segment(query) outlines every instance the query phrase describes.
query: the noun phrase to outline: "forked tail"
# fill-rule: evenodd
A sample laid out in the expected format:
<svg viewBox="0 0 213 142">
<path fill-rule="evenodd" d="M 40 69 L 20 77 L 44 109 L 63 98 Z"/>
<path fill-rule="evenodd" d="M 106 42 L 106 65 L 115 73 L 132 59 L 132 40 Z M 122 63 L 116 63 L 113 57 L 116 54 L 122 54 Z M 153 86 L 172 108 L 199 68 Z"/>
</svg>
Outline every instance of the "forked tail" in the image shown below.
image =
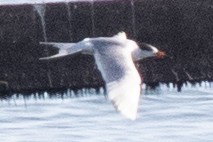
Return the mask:
<svg viewBox="0 0 213 142">
<path fill-rule="evenodd" d="M 57 48 L 59 49 L 59 53 L 51 56 L 40 58 L 40 60 L 47 60 L 57 58 L 66 56 L 70 54 L 72 54 L 78 52 L 79 52 L 80 49 L 74 49 L 74 47 L 72 51 L 71 48 L 75 46 L 77 44 L 75 43 L 64 43 L 48 42 L 40 42 L 41 45 L 45 45 Z M 71 50 L 72 52 L 72 53 L 70 52 Z"/>
</svg>

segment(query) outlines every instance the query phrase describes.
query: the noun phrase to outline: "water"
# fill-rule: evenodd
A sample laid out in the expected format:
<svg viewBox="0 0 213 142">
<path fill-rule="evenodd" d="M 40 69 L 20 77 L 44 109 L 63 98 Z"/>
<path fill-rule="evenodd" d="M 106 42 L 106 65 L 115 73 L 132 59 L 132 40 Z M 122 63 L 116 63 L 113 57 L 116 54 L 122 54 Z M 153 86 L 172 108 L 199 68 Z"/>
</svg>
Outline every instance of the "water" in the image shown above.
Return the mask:
<svg viewBox="0 0 213 142">
<path fill-rule="evenodd" d="M 5 100 L 0 103 L 0 141 L 15 142 L 51 142 L 53 141 L 68 142 L 66 141 L 79 142 L 85 141 L 90 142 L 116 142 L 120 141 L 137 142 L 148 142 L 152 141 L 157 142 L 178 142 L 182 141 L 187 142 L 213 142 L 213 89 L 208 85 L 203 84 L 201 87 L 184 87 L 183 92 L 179 93 L 174 89 L 163 86 L 154 91 L 143 92 L 139 109 L 139 118 L 135 121 L 127 120 L 114 110 L 114 109 L 109 101 L 105 99 L 104 95 L 91 94 L 87 94 L 83 96 L 75 97 L 66 97 L 62 100 L 59 95 L 49 99 L 47 93 L 45 98 L 41 99 L 30 98 L 26 99 L 13 97 L 11 100 Z"/>
</svg>

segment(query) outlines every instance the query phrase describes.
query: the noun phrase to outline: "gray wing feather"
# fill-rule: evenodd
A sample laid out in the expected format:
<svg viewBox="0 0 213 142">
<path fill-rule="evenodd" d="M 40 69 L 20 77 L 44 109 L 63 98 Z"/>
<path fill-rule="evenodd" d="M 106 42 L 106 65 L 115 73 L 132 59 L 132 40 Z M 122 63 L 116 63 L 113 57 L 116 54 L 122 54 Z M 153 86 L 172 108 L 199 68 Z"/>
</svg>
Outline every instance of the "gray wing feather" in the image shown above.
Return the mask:
<svg viewBox="0 0 213 142">
<path fill-rule="evenodd" d="M 101 48 L 98 48 L 95 52 L 95 60 L 98 67 L 106 83 L 106 86 L 108 97 L 116 108 L 119 111 L 125 116 L 130 119 L 134 120 L 136 118 L 140 93 L 140 88 L 141 80 L 138 72 L 132 60 L 132 58 L 131 53 L 127 52 L 124 48 L 117 45 L 116 44 L 117 47 L 110 46 L 106 46 Z"/>
</svg>

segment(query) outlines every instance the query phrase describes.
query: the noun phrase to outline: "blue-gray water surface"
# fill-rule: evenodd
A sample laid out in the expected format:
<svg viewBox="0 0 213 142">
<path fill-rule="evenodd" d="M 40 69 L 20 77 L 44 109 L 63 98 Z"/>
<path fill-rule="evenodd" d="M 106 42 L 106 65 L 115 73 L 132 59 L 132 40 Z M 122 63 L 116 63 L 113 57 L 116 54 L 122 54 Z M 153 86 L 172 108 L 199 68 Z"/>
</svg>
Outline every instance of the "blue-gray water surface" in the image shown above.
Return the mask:
<svg viewBox="0 0 213 142">
<path fill-rule="evenodd" d="M 103 94 L 98 95 L 93 93 L 75 97 L 65 97 L 62 99 L 58 96 L 50 98 L 46 93 L 46 97 L 38 99 L 31 97 L 25 99 L 15 96 L 10 99 L 0 101 L 0 142 L 7 142 L 75 142 L 118 142 L 122 141 L 131 142 L 200 142 L 213 142 L 213 90 L 210 84 L 203 83 L 202 86 L 189 87 L 184 87 L 182 92 L 178 93 L 173 87 L 168 88 L 162 85 L 155 91 L 151 91 L 143 92 L 140 103 L 138 118 L 136 121 L 127 120 L 117 112 Z"/>
</svg>

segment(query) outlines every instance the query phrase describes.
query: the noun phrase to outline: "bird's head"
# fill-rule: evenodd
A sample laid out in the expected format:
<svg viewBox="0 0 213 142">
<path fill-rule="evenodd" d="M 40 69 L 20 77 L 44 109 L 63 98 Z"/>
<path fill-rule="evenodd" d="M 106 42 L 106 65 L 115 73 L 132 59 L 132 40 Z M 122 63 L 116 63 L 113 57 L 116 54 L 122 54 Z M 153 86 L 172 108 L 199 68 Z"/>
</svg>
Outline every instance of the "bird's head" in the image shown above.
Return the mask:
<svg viewBox="0 0 213 142">
<path fill-rule="evenodd" d="M 144 58 L 151 57 L 155 57 L 161 59 L 165 57 L 166 55 L 166 53 L 157 49 L 157 48 L 149 44 L 143 43 L 141 43 L 140 42 L 139 47 L 141 51 L 141 55 L 142 53 L 141 57 Z"/>
</svg>

